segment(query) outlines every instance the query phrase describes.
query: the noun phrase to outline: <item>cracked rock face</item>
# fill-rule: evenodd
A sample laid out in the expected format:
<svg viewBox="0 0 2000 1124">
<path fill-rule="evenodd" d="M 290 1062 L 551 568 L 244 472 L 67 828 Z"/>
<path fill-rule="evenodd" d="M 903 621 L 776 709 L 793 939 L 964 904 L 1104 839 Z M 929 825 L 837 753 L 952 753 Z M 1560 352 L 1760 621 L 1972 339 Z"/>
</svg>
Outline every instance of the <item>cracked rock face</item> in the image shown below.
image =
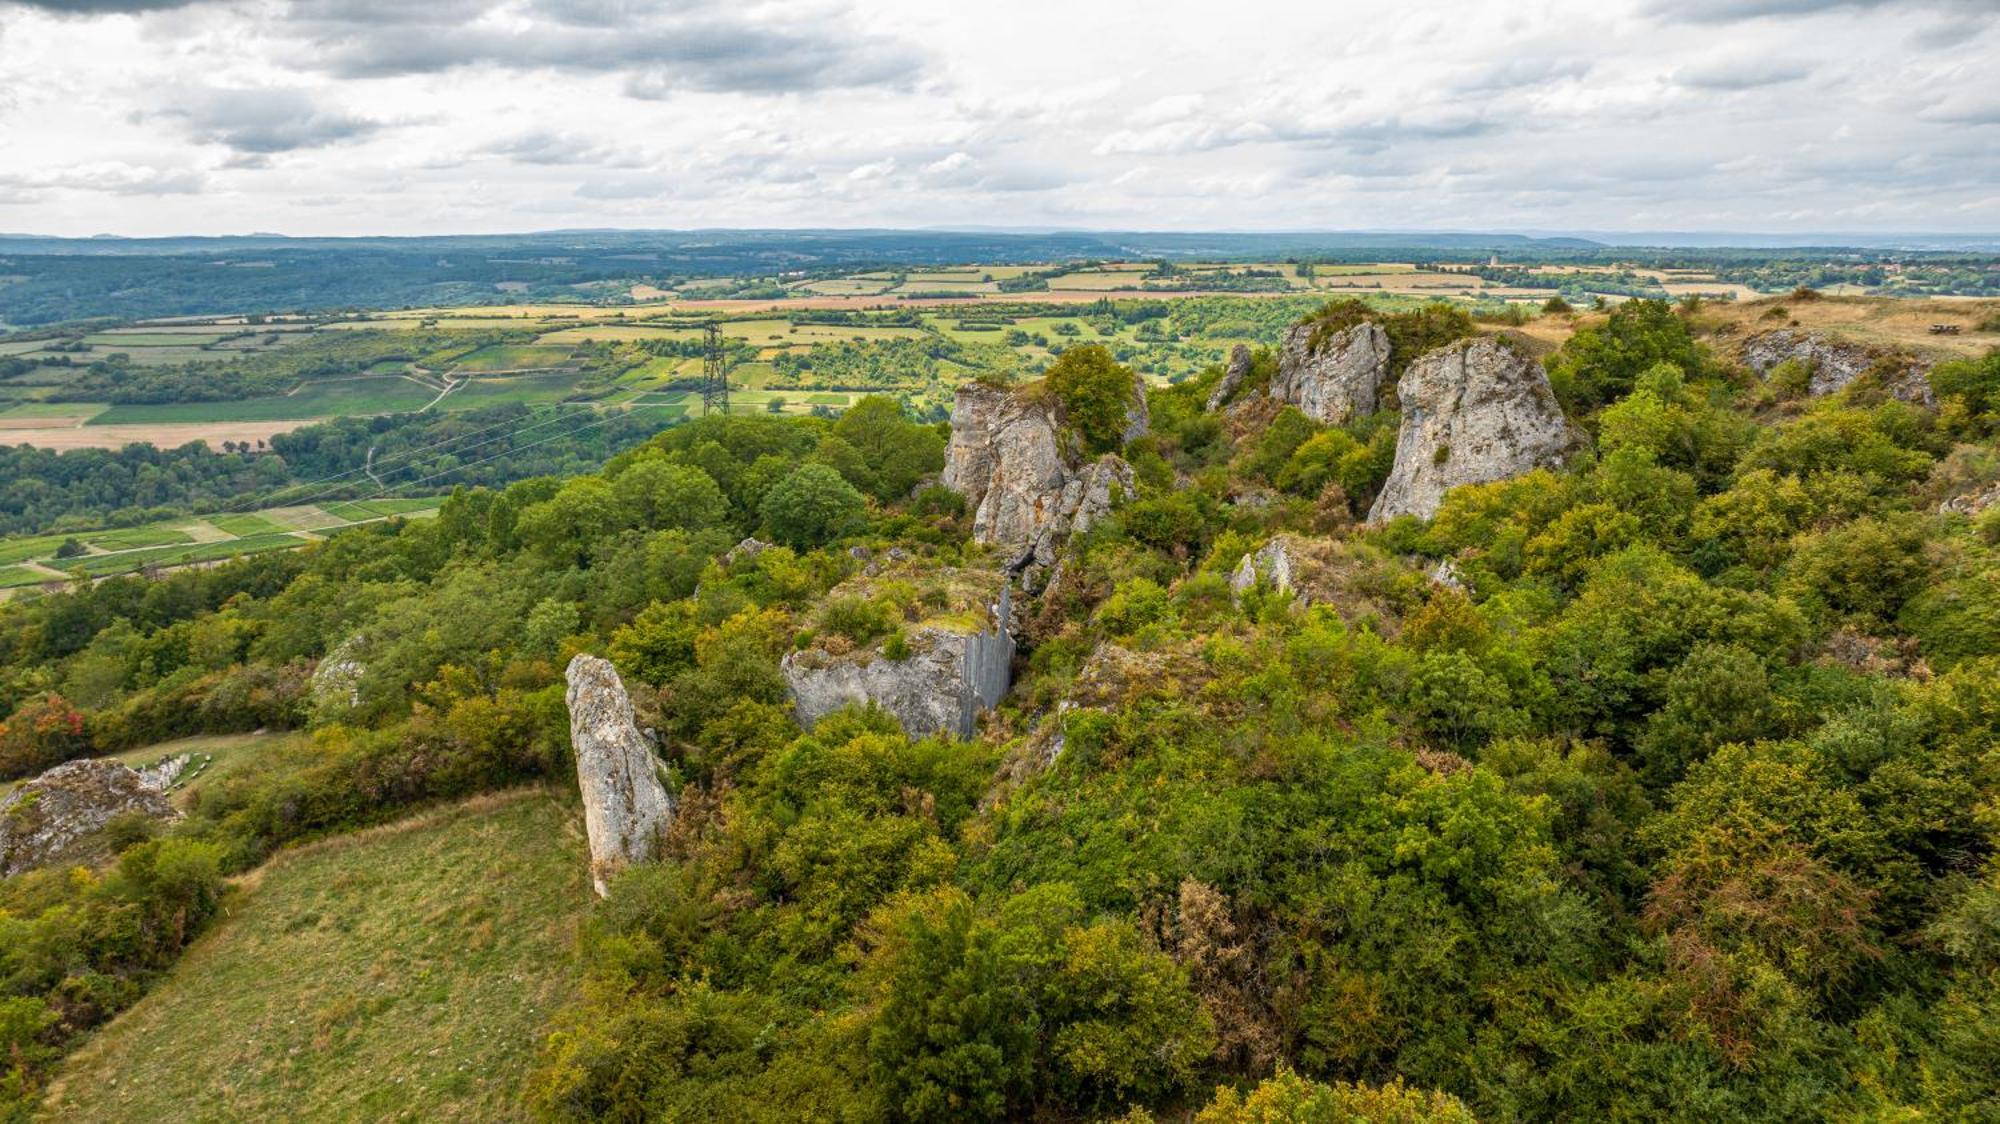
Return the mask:
<svg viewBox="0 0 2000 1124">
<path fill-rule="evenodd" d="M 966 496 L 976 540 L 1002 547 L 1013 554 L 1009 569 L 1050 565 L 1067 536 L 1086 529 L 1111 510 L 1114 484 L 1129 494 L 1134 480 L 1131 466 L 1113 453 L 1084 463 L 1068 446 L 1054 405 L 1005 390 L 975 384 L 961 388 L 957 394 L 942 484 Z M 1128 415 L 1127 439 L 1144 434 L 1147 422 L 1143 393 L 1137 393 Z"/>
<path fill-rule="evenodd" d="M 1251 353 L 1247 345 L 1238 344 L 1233 347 L 1222 379 L 1207 401 L 1206 410 L 1216 411 L 1231 398 L 1251 369 L 1252 361 Z"/>
<path fill-rule="evenodd" d="M 905 659 L 891 660 L 876 648 L 837 655 L 813 650 L 789 652 L 781 662 L 781 671 L 789 687 L 798 721 L 805 727 L 850 704 L 873 704 L 892 715 L 913 738 L 960 729 L 967 635 L 938 628 L 919 628 L 905 637 L 911 654 Z"/>
<path fill-rule="evenodd" d="M 599 896 L 607 895 L 609 878 L 624 867 L 654 857 L 661 837 L 674 820 L 675 807 L 663 784 L 648 740 L 637 727 L 630 700 L 614 667 L 605 659 L 579 654 L 568 664 L 566 700 L 571 718 L 571 736 L 584 806 L 594 888 Z"/>
<path fill-rule="evenodd" d="M 1379 408 L 1380 387 L 1387 374 L 1391 343 L 1379 324 L 1364 322 L 1329 336 L 1315 349 L 1311 344 L 1314 327 L 1310 324 L 1294 326 L 1285 336 L 1280 354 L 1279 370 L 1268 391 L 1272 397 L 1292 405 L 1317 422 L 1336 425 L 1374 412 Z"/>
<path fill-rule="evenodd" d="M 25 783 L 0 802 L 0 876 L 9 876 L 38 867 L 88 858 L 97 850 L 96 834 L 112 819 L 133 812 L 165 821 L 179 817 L 161 788 L 124 764 L 108 759 L 85 759 L 62 764 Z"/>
<path fill-rule="evenodd" d="M 1798 361 L 1810 371 L 1809 393 L 1815 397 L 1838 392 L 1886 359 L 1896 359 L 1898 369 L 1884 378 L 1889 392 L 1897 398 L 1920 405 L 1935 405 L 1935 398 L 1928 380 L 1929 364 L 1886 355 L 1856 343 L 1841 341 L 1820 332 L 1780 329 L 1752 337 L 1743 343 L 1740 355 L 1745 365 L 1761 377 L 1786 360 Z"/>
<path fill-rule="evenodd" d="M 1561 412 L 1542 366 L 1499 339 L 1482 338 L 1455 343 L 1423 355 L 1405 372 L 1398 386 L 1403 412 L 1393 468 L 1369 514 L 1370 522 L 1383 522 L 1403 513 L 1430 519 L 1451 487 L 1508 479 L 1540 467 L 1557 467 L 1580 442 L 1580 436 Z"/>
</svg>

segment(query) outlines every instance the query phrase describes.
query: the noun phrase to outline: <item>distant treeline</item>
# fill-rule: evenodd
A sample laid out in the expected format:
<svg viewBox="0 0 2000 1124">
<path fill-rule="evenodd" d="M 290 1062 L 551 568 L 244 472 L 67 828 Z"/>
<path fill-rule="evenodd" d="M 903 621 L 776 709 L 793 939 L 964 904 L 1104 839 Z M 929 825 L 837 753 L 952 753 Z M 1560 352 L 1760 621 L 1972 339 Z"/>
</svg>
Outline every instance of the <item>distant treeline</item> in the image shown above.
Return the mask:
<svg viewBox="0 0 2000 1124">
<path fill-rule="evenodd" d="M 137 443 L 118 450 L 84 449 L 61 452 L 27 446 L 0 446 L 0 534 L 27 534 L 135 524 L 195 512 L 368 496 L 387 488 L 408 488 L 414 495 L 464 485 L 500 486 L 526 477 L 591 472 L 613 453 L 642 441 L 662 428 L 660 417 L 646 413 L 605 414 L 580 406 L 532 408 L 513 402 L 472 411 L 339 419 L 270 438 L 267 451 L 213 451 L 201 441 L 165 450 Z"/>
<path fill-rule="evenodd" d="M 1838 248 L 1618 248 L 1586 239 L 1474 234 L 1134 234 L 827 231 L 612 232 L 452 238 L 301 240 L 268 237 L 135 240 L 68 240 L 0 237 L 0 273 L 14 279 L 0 287 L 0 323 L 34 325 L 101 317 L 121 318 L 558 301 L 621 302 L 635 283 L 670 288 L 692 284 L 732 295 L 783 295 L 768 279 L 969 263 L 1077 263 L 1112 260 L 1360 262 L 1498 257 L 1502 262 L 1615 263 L 1706 269 L 1778 261 L 1906 262 L 1936 265 L 1989 264 L 1994 254 Z M 1002 291 L 1032 290 L 1050 274 L 1038 273 L 1001 282 Z M 1205 278 L 1204 283 L 1262 287 L 1270 282 Z"/>
</svg>

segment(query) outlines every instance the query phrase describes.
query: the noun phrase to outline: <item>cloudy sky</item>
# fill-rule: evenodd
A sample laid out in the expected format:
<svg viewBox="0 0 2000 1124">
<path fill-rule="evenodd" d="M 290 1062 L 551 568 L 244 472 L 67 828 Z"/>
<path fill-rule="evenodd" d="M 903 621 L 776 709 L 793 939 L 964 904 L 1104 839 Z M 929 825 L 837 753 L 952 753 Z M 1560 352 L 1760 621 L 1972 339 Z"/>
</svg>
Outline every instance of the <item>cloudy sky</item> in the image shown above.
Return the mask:
<svg viewBox="0 0 2000 1124">
<path fill-rule="evenodd" d="M 57 234 L 501 232 L 585 226 L 1038 226 L 1140 229 L 1375 229 L 2000 232 L 2000 0 L 1229 0 L 782 0 L 0 0 L 0 231 Z"/>
</svg>

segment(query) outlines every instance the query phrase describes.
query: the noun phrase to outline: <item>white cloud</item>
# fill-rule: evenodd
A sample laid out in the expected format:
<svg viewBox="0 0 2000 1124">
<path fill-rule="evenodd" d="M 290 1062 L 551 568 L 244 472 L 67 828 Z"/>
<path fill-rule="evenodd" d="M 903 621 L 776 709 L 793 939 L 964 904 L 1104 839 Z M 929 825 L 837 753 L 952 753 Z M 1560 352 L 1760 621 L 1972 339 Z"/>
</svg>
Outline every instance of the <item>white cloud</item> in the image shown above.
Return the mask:
<svg viewBox="0 0 2000 1124">
<path fill-rule="evenodd" d="M 1246 0 L 1223 11 L 1195 0 L 1011 0 L 1006 10 L 902 0 L 0 0 L 0 144 L 0 228 L 60 233 L 285 230 L 300 233 L 499 231 L 567 226 L 1086 225 L 1126 228 L 1753 228 L 2000 229 L 2000 103 L 1987 91 L 1994 0 L 1543 0 L 1528 8 L 1460 0 L 1416 7 L 1390 0 Z"/>
</svg>

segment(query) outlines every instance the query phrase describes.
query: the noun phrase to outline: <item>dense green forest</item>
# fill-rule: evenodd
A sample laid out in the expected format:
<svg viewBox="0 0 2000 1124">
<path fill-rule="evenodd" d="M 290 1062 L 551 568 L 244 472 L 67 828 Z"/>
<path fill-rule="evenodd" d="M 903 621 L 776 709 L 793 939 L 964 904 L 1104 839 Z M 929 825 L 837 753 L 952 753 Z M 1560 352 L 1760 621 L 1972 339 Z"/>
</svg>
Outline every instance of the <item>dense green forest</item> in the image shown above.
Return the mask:
<svg viewBox="0 0 2000 1124">
<path fill-rule="evenodd" d="M 466 411 L 336 419 L 271 437 L 262 452 L 230 441 L 221 453 L 199 440 L 168 451 L 137 443 L 118 450 L 83 449 L 64 452 L 0 444 L 0 534 L 53 532 L 135 524 L 181 515 L 383 494 L 427 494 L 462 484 L 499 486 L 524 477 L 570 474 L 596 468 L 611 454 L 653 435 L 662 423 L 645 412 L 600 414 L 578 406 L 531 407 L 514 402 Z"/>
<path fill-rule="evenodd" d="M 1639 301 L 1582 330 L 1547 361 L 1555 391 L 1592 446 L 1566 468 L 1453 490 L 1433 519 L 1359 525 L 1394 458 L 1394 412 L 1326 428 L 1289 409 L 1204 410 L 1221 369 L 1150 393 L 1151 432 L 1128 443 L 1096 419 L 1103 386 L 1130 382 L 1103 347 L 1066 349 L 1044 382 L 1087 441 L 1122 449 L 1138 485 L 1065 551 L 1059 579 L 1027 605 L 1014 692 L 975 739 L 910 738 L 882 712 L 850 710 L 800 729 L 777 661 L 817 637 L 869 643 L 935 611 L 918 582 L 878 581 L 864 597 L 834 590 L 882 557 L 925 573 L 993 569 L 958 495 L 934 486 L 947 432 L 871 397 L 837 419 L 716 416 L 669 429 L 586 474 L 459 489 L 432 520 L 360 526 L 309 548 L 156 579 L 119 578 L 0 610 L 0 777 L 192 732 L 306 727 L 299 747 L 218 781 L 164 838 L 133 837 L 107 873 L 33 872 L 0 886 L 0 1104 L 25 1117 L 61 1054 L 141 991 L 212 915 L 222 879 L 289 843 L 384 820 L 414 805 L 570 773 L 561 666 L 576 651 L 609 655 L 664 744 L 682 805 L 663 860 L 629 870 L 584 928 L 582 993 L 554 1016 L 524 1100 L 543 1119 L 1285 1119 L 1992 1118 L 2000 1102 L 2000 506 L 1974 518 L 1938 512 L 1944 497 L 2000 479 L 2000 352 L 1934 370 L 1935 409 L 1893 399 L 1872 375 L 1819 399 L 1792 377 L 1762 381 L 1709 353 L 1668 306 Z M 1227 580 L 1243 557 L 1282 531 L 1312 541 L 1324 565 L 1317 603 Z M 1400 339 L 1442 340 L 1473 329 L 1463 317 L 1411 312 L 1390 326 Z M 353 665 L 352 692 L 315 687 L 314 667 Z M 1166 316 L 1225 315 L 1225 305 L 1189 300 Z M 1062 749 L 1045 765 L 1038 740 L 1052 722 Z M 777 545 L 730 554 L 746 534 Z"/>
</svg>

